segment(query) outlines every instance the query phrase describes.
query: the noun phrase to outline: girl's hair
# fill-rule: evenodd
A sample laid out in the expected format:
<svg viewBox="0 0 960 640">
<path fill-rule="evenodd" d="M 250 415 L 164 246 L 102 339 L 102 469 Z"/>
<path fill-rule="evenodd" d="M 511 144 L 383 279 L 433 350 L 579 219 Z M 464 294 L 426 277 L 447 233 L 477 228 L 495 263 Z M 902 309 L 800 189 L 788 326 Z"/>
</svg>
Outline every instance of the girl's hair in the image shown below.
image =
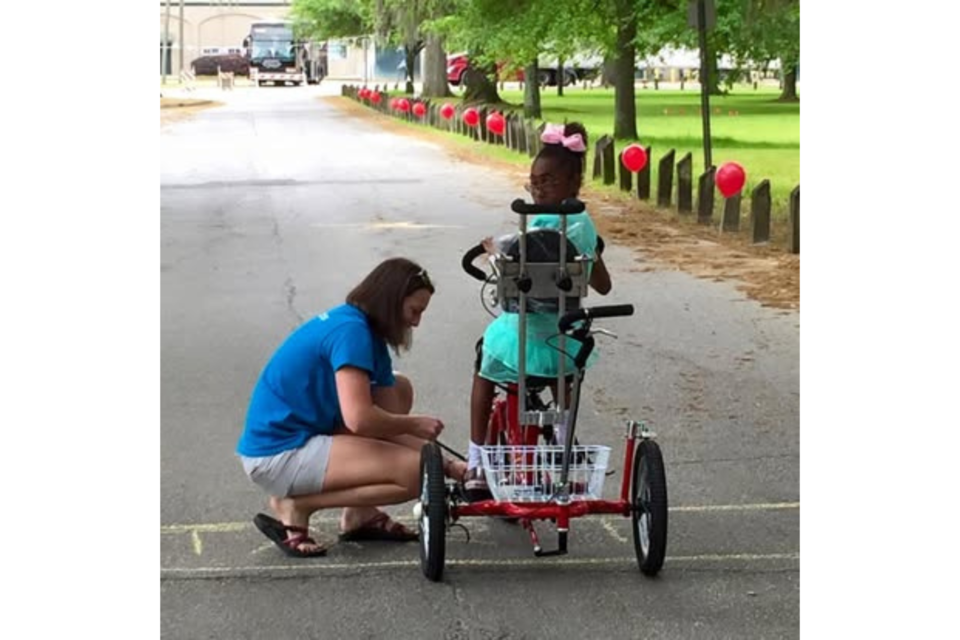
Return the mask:
<svg viewBox="0 0 960 640">
<path fill-rule="evenodd" d="M 575 185 L 575 192 L 578 192 L 582 183 L 586 160 L 586 152 L 572 151 L 561 143 L 544 143 L 540 151 L 535 158 L 534 163 L 542 159 L 554 162 L 559 171 L 570 177 L 571 183 Z M 585 126 L 578 122 L 570 122 L 565 124 L 564 133 L 564 138 L 579 134 L 582 138 L 584 148 L 588 148 L 588 139 Z"/>
<path fill-rule="evenodd" d="M 346 302 L 359 308 L 367 315 L 372 330 L 397 352 L 402 348 L 407 350 L 411 343 L 412 333 L 405 323 L 403 316 L 403 303 L 406 298 L 421 289 L 426 289 L 432 294 L 436 291 L 425 269 L 408 259 L 399 257 L 385 260 L 370 272 L 347 296 Z"/>
</svg>

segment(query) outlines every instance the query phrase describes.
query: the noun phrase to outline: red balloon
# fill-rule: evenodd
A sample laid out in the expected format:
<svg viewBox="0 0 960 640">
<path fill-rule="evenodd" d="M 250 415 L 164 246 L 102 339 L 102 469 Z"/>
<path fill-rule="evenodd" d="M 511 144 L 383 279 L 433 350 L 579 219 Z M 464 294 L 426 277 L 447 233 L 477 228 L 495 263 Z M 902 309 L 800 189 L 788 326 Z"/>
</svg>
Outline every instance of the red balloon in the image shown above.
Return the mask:
<svg viewBox="0 0 960 640">
<path fill-rule="evenodd" d="M 397 107 L 400 112 L 406 113 L 410 111 L 411 106 L 409 100 L 405 98 L 399 98 L 397 102 Z"/>
<path fill-rule="evenodd" d="M 625 148 L 622 154 L 622 163 L 628 170 L 635 173 L 640 171 L 646 166 L 648 159 L 645 149 L 640 144 L 631 144 Z"/>
<path fill-rule="evenodd" d="M 449 120 L 454 116 L 455 112 L 455 108 L 449 103 L 445 103 L 440 110 L 440 115 L 445 119 Z"/>
<path fill-rule="evenodd" d="M 376 91 L 375 91 L 370 94 L 370 99 L 374 104 L 378 104 L 380 103 L 382 98 L 380 93 Z"/>
<path fill-rule="evenodd" d="M 463 120 L 468 126 L 472 127 L 476 127 L 479 123 L 479 114 L 476 109 L 471 107 L 464 111 L 463 116 Z"/>
<path fill-rule="evenodd" d="M 361 100 L 365 100 L 367 97 L 367 89 L 365 88 L 360 88 L 357 93 L 357 97 Z"/>
<path fill-rule="evenodd" d="M 735 162 L 727 162 L 718 169 L 716 174 L 715 181 L 717 187 L 723 196 L 727 198 L 741 191 L 745 183 L 746 175 L 742 166 Z"/>
<path fill-rule="evenodd" d="M 426 106 L 420 102 L 416 102 L 413 107 L 413 112 L 416 116 L 420 117 L 424 117 L 427 111 Z"/>
<path fill-rule="evenodd" d="M 505 119 L 503 115 L 497 112 L 493 112 L 487 117 L 486 124 L 488 130 L 498 136 L 503 136 L 505 129 Z"/>
</svg>

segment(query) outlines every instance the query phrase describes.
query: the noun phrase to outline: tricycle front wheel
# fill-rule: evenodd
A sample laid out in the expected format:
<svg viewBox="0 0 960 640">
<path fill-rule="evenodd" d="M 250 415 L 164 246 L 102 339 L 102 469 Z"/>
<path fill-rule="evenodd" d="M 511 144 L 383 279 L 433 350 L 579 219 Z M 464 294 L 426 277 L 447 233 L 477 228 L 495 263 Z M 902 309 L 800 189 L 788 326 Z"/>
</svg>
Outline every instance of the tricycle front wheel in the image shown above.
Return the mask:
<svg viewBox="0 0 960 640">
<path fill-rule="evenodd" d="M 445 561 L 445 539 L 448 508 L 444 475 L 442 454 L 437 444 L 432 442 L 423 446 L 421 453 L 420 473 L 421 477 L 420 503 L 418 511 L 419 536 L 421 568 L 425 576 L 430 580 L 436 582 L 441 580 Z"/>
<path fill-rule="evenodd" d="M 655 576 L 662 567 L 665 556 L 667 533 L 667 491 L 664 464 L 659 446 L 652 440 L 641 440 L 634 454 L 631 498 L 633 539 L 640 570 L 644 575 Z"/>
</svg>

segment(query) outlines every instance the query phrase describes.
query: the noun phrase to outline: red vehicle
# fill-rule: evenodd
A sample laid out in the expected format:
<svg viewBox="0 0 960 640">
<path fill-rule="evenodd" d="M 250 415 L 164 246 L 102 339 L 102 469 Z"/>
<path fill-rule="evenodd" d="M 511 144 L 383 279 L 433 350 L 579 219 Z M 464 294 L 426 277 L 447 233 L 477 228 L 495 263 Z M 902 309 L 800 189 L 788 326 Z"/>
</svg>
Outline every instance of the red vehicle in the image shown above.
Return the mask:
<svg viewBox="0 0 960 640">
<path fill-rule="evenodd" d="M 663 566 L 667 539 L 667 487 L 662 453 L 652 434 L 642 422 L 627 421 L 622 478 L 618 499 L 603 500 L 603 484 L 611 447 L 580 444 L 574 436 L 586 363 L 595 346 L 594 335 L 611 333 L 591 326 L 594 319 L 630 316 L 634 311 L 633 305 L 580 306 L 588 285 L 588 255 L 577 255 L 576 248 L 566 237 L 565 221 L 556 229 L 527 230 L 524 216 L 515 245 L 493 258 L 494 274 L 490 276 L 472 264 L 486 249 L 480 244 L 463 255 L 461 265 L 468 274 L 487 285 L 495 280 L 501 310 L 519 313 L 519 383 L 503 386 L 492 407 L 487 444 L 482 447 L 482 467 L 493 498 L 469 503 L 460 485 L 447 483 L 440 446 L 436 441 L 424 445 L 421 455 L 421 494 L 413 510 L 419 524 L 421 570 L 430 581 L 441 581 L 444 567 L 446 532 L 459 518 L 485 516 L 518 520 L 529 534 L 536 557 L 566 555 L 571 520 L 593 514 L 611 514 L 631 518 L 635 550 L 641 574 L 654 577 Z M 559 351 L 565 352 L 564 339 L 575 362 L 570 403 L 560 398 L 553 408 L 539 397 L 551 381 L 525 377 L 526 316 L 528 304 L 536 304 L 541 314 L 547 305 L 558 314 Z M 584 203 L 570 200 L 560 205 L 532 205 L 517 199 L 511 209 L 522 216 L 545 213 L 563 216 L 584 211 Z M 539 520 L 553 520 L 558 534 L 558 548 L 544 552 L 532 522 Z M 565 388 L 563 369 L 556 378 L 557 388 Z M 547 247 L 544 252 L 530 254 L 530 247 Z"/>
<path fill-rule="evenodd" d="M 448 56 L 447 61 L 447 74 L 448 82 L 454 86 L 460 86 L 462 79 L 462 75 L 470 64 L 466 55 L 462 53 Z"/>
<path fill-rule="evenodd" d="M 447 75 L 449 83 L 454 86 L 460 86 L 464 72 L 469 66 L 469 59 L 467 53 L 458 53 L 447 57 Z M 595 73 L 597 69 L 593 67 L 565 66 L 563 72 L 564 86 L 568 86 Z M 547 61 L 541 61 L 538 73 L 539 82 L 541 86 L 556 86 L 558 71 L 556 63 L 551 64 Z M 504 70 L 508 67 L 508 62 L 502 61 L 497 63 L 498 79 L 502 81 L 517 81 L 522 82 L 526 79 L 522 68 L 505 74 Z"/>
</svg>

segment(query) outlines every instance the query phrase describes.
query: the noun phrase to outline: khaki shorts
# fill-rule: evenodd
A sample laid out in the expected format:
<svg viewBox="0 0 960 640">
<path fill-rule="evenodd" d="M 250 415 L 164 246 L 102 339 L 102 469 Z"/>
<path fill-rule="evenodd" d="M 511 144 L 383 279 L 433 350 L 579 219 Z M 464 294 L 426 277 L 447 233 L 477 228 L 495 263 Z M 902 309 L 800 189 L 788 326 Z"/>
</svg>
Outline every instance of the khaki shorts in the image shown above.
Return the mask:
<svg viewBox="0 0 960 640">
<path fill-rule="evenodd" d="M 270 495 L 278 498 L 321 493 L 329 458 L 333 436 L 317 435 L 308 440 L 302 447 L 270 456 L 260 457 L 252 457 L 240 456 L 243 467 L 250 479 Z"/>
</svg>

